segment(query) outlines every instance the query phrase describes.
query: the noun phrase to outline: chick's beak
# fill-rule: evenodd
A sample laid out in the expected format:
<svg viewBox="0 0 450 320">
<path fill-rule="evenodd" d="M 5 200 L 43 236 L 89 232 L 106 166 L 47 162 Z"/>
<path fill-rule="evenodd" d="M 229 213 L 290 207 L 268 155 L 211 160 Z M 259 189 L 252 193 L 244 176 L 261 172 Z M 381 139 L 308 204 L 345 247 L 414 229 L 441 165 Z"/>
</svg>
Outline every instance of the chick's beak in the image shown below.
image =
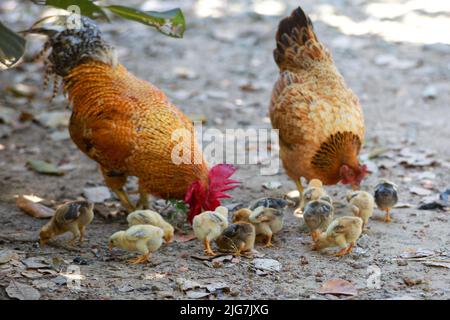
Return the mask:
<svg viewBox="0 0 450 320">
<path fill-rule="evenodd" d="M 164 236 L 164 239 L 166 243 L 171 243 L 173 240 L 173 236 L 171 235 L 167 235 L 169 236 Z"/>
<path fill-rule="evenodd" d="M 41 238 L 39 242 L 41 247 L 45 246 L 46 245 L 46 241 L 42 239 Z"/>
<path fill-rule="evenodd" d="M 108 247 L 110 252 L 111 251 L 112 251 L 114 247 L 112 243 L 109 243 Z"/>
</svg>

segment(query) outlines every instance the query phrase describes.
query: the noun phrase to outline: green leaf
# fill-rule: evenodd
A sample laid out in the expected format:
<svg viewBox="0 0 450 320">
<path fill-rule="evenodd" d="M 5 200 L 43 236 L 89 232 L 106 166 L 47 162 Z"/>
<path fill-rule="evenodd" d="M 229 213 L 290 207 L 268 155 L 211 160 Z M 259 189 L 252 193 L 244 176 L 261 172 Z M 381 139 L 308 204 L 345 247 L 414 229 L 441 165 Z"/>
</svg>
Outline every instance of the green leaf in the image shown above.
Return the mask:
<svg viewBox="0 0 450 320">
<path fill-rule="evenodd" d="M 130 20 L 136 21 L 156 28 L 160 32 L 166 35 L 177 38 L 182 38 L 186 28 L 185 21 L 182 11 L 178 8 L 163 12 L 150 11 L 146 12 L 123 6 L 113 5 L 104 7 L 120 17 Z"/>
<path fill-rule="evenodd" d="M 93 3 L 91 0 L 46 0 L 45 3 L 46 5 L 51 6 L 69 11 L 69 7 L 74 6 L 78 6 L 82 15 L 95 19 L 96 18 L 102 18 L 108 20 L 106 13 L 102 9 L 102 8 Z"/>
<path fill-rule="evenodd" d="M 185 213 L 188 211 L 188 207 L 183 200 L 171 199 L 169 199 L 165 202 L 167 203 L 174 207 L 176 211 L 183 213 Z"/>
<path fill-rule="evenodd" d="M 63 172 L 59 170 L 56 166 L 50 163 L 44 161 L 38 160 L 27 160 L 27 165 L 33 170 L 39 173 L 51 175 L 57 175 L 59 176 L 64 174 Z"/>
<path fill-rule="evenodd" d="M 0 21 L 0 69 L 6 69 L 11 67 L 18 62 L 23 55 L 25 50 L 25 39 L 6 27 Z"/>
</svg>

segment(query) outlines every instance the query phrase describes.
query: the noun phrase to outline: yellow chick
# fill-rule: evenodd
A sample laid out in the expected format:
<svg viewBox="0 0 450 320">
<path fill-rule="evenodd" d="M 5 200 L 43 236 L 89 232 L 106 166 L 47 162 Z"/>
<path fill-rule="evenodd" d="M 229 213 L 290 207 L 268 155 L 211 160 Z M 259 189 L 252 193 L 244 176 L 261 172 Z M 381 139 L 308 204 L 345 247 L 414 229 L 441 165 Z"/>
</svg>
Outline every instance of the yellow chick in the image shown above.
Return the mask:
<svg viewBox="0 0 450 320">
<path fill-rule="evenodd" d="M 294 215 L 299 216 L 302 214 L 305 207 L 308 203 L 308 202 L 316 200 L 323 196 L 328 195 L 323 187 L 323 184 L 321 180 L 317 179 L 311 179 L 308 184 L 307 188 L 305 189 L 304 190 L 301 196 L 300 203 L 299 207 L 294 211 Z"/>
<path fill-rule="evenodd" d="M 193 220 L 193 227 L 194 233 L 199 240 L 203 242 L 205 250 L 206 255 L 214 256 L 215 254 L 210 245 L 211 241 L 212 241 L 218 238 L 222 232 L 228 225 L 228 209 L 222 206 L 218 206 L 214 211 L 206 211 L 200 214 L 195 216 Z"/>
<path fill-rule="evenodd" d="M 235 212 L 232 219 L 234 223 L 241 221 L 245 222 L 249 222 L 255 226 L 256 235 L 263 235 L 266 239 L 265 246 L 269 247 L 273 246 L 272 240 L 274 234 L 278 233 L 283 227 L 283 212 L 274 208 L 269 208 L 261 206 L 252 211 L 246 208 L 241 209 Z"/>
<path fill-rule="evenodd" d="M 316 240 L 319 234 L 326 230 L 326 229 L 333 220 L 334 216 L 334 208 L 332 204 L 332 198 L 326 195 L 315 200 L 308 202 L 305 207 L 303 217 L 306 225 L 311 232 L 311 236 L 314 241 Z"/>
<path fill-rule="evenodd" d="M 354 215 L 363 219 L 363 230 L 367 226 L 369 218 L 373 215 L 374 207 L 375 204 L 373 196 L 369 193 L 364 191 L 349 191 L 346 198 L 350 205 L 350 207 Z"/>
<path fill-rule="evenodd" d="M 172 241 L 174 234 L 174 230 L 173 226 L 164 220 L 160 214 L 154 211 L 150 210 L 138 210 L 131 213 L 127 216 L 127 221 L 130 227 L 136 225 L 151 225 L 162 228 L 164 232 L 164 239 L 167 244 Z"/>
<path fill-rule="evenodd" d="M 133 264 L 145 263 L 149 261 L 151 253 L 157 251 L 161 246 L 163 242 L 164 230 L 158 227 L 150 225 L 135 225 L 124 231 L 119 231 L 113 234 L 109 239 L 109 249 L 111 250 L 115 247 L 128 251 L 141 253 L 142 255 L 134 259 L 128 260 Z"/>
<path fill-rule="evenodd" d="M 79 237 L 80 244 L 84 240 L 86 227 L 88 225 L 92 222 L 94 215 L 93 208 L 94 210 L 94 204 L 84 201 L 74 201 L 62 205 L 57 208 L 54 215 L 48 223 L 41 228 L 39 236 L 41 245 L 45 245 L 48 241 L 57 236 L 67 232 L 71 232 L 73 236 L 69 243 L 73 245 Z"/>
<path fill-rule="evenodd" d="M 225 228 L 220 236 L 216 239 L 216 243 L 220 251 L 225 252 L 231 252 L 235 255 L 239 256 L 244 252 L 252 252 L 254 247 L 255 239 L 256 235 L 255 228 L 251 223 L 240 221 L 241 222 L 234 223 Z"/>
<path fill-rule="evenodd" d="M 326 231 L 320 234 L 315 242 L 314 250 L 319 250 L 330 247 L 338 246 L 342 249 L 333 255 L 338 256 L 342 256 L 351 252 L 362 232 L 363 221 L 360 217 L 345 216 L 336 219 L 329 225 Z"/>
</svg>

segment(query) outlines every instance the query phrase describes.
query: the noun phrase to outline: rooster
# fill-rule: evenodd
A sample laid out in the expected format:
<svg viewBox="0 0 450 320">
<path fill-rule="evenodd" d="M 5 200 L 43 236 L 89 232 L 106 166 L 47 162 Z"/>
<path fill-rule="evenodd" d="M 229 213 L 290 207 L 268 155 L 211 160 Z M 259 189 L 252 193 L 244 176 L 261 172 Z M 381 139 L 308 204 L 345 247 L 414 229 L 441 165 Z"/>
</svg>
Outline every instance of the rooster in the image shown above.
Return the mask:
<svg viewBox="0 0 450 320">
<path fill-rule="evenodd" d="M 291 15 L 280 22 L 276 36 L 276 48 L 274 52 L 274 59 L 281 71 L 273 90 L 269 109 L 272 127 L 279 130 L 280 150 L 280 157 L 288 176 L 295 181 L 301 195 L 303 191 L 301 180 L 303 176 L 306 180 L 319 179 L 327 186 L 340 182 L 358 188 L 366 173 L 366 166 L 359 163 L 358 156 L 364 137 L 364 124 L 362 111 L 358 99 L 347 86 L 337 69 L 328 50 L 319 42 L 313 30 L 312 22 L 299 6 Z"/>
<path fill-rule="evenodd" d="M 164 93 L 153 85 L 136 77 L 117 61 L 115 49 L 104 40 L 99 29 L 92 20 L 82 16 L 80 28 L 53 28 L 32 27 L 27 33 L 45 34 L 48 38 L 43 51 L 51 50 L 46 57 L 47 73 L 62 78 L 63 88 L 73 109 L 69 125 L 70 136 L 81 151 L 99 164 L 106 184 L 118 197 L 128 212 L 136 210 L 124 189 L 128 176 L 137 176 L 140 196 L 137 207 L 141 209 L 148 208 L 148 193 L 166 199 L 182 199 L 189 205 L 188 219 L 191 223 L 193 218 L 203 210 L 213 210 L 220 205 L 220 199 L 231 197 L 224 192 L 237 187 L 238 181 L 229 179 L 236 169 L 232 165 L 220 164 L 210 169 L 196 141 L 194 128 L 190 120 L 170 102 Z M 173 155 L 189 160 L 181 163 L 173 160 Z"/>
</svg>

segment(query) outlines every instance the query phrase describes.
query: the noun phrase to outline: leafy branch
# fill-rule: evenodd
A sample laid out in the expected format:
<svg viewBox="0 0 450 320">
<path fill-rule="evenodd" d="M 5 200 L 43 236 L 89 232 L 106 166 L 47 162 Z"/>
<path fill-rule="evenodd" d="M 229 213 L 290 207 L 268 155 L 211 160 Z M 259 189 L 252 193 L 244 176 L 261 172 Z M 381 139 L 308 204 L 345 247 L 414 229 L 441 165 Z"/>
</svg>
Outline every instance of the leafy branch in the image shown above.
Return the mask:
<svg viewBox="0 0 450 320">
<path fill-rule="evenodd" d="M 100 19 L 109 21 L 107 11 L 115 15 L 125 19 L 135 21 L 154 28 L 164 35 L 176 38 L 182 38 L 186 28 L 185 20 L 182 11 L 178 8 L 163 12 L 149 11 L 143 11 L 128 7 L 119 5 L 109 5 L 105 6 L 96 4 L 97 0 L 30 0 L 37 5 L 45 5 L 66 10 L 72 14 L 80 14 L 93 19 Z M 24 54 L 26 41 L 23 37 L 10 29 L 0 22 L 0 70 L 10 68 L 16 64 Z"/>
</svg>

